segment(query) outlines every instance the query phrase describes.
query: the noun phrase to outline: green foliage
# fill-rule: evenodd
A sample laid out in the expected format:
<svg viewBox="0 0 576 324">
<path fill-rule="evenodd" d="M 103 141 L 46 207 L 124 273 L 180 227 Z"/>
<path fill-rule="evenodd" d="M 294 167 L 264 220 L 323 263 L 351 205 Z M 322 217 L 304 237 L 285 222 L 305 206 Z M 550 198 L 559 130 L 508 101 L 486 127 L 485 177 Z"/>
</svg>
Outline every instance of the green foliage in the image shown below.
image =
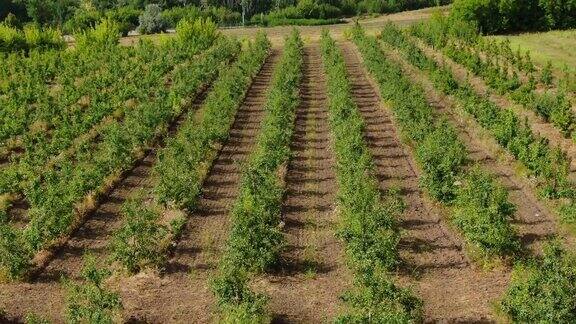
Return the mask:
<svg viewBox="0 0 576 324">
<path fill-rule="evenodd" d="M 16 16 L 12 13 L 10 12 L 5 18 L 3 22 L 3 24 L 9 27 L 17 28 L 20 26 L 20 22 Z"/>
<path fill-rule="evenodd" d="M 544 92 L 546 93 L 534 93 L 531 97 L 534 99 L 526 105 L 535 111 L 547 121 L 549 121 L 560 130 L 565 137 L 570 137 L 576 126 L 576 117 L 571 108 L 571 104 L 567 97 L 562 93 Z"/>
<path fill-rule="evenodd" d="M 358 324 L 363 323 L 414 323 L 421 322 L 423 316 L 422 311 L 423 303 L 408 290 L 399 287 L 394 284 L 389 276 L 381 273 L 377 275 L 368 275 L 357 281 L 364 281 L 363 285 L 357 283 L 354 290 L 346 292 L 342 298 L 350 307 L 346 314 L 340 315 L 334 322 L 340 324 L 354 323 Z"/>
<path fill-rule="evenodd" d="M 26 25 L 23 30 L 20 30 L 3 23 L 0 23 L 0 52 L 16 52 L 23 51 L 27 52 L 34 49 L 42 50 L 55 49 L 60 49 L 64 48 L 64 42 L 60 33 L 58 30 L 49 28 L 41 29 L 35 25 Z"/>
<path fill-rule="evenodd" d="M 166 24 L 162 16 L 162 10 L 160 6 L 156 4 L 150 4 L 146 6 L 144 12 L 139 16 L 139 22 L 138 31 L 142 34 L 151 34 L 161 32 L 165 30 Z"/>
<path fill-rule="evenodd" d="M 540 82 L 541 82 L 546 85 L 550 86 L 551 85 L 553 80 L 552 67 L 552 62 L 550 61 L 548 61 L 546 65 L 542 70 L 540 74 Z"/>
<path fill-rule="evenodd" d="M 118 24 L 114 21 L 110 19 L 103 19 L 99 24 L 94 27 L 80 32 L 81 33 L 75 35 L 76 47 L 79 50 L 102 49 L 117 46 L 120 38 L 120 32 Z"/>
<path fill-rule="evenodd" d="M 227 254 L 235 260 L 243 268 L 256 271 L 264 271 L 277 263 L 283 240 L 279 227 L 283 189 L 278 178 L 278 170 L 288 159 L 290 152 L 289 146 L 291 141 L 296 108 L 299 102 L 298 86 L 301 78 L 302 56 L 302 42 L 298 33 L 295 29 L 291 36 L 287 39 L 284 52 L 275 72 L 271 86 L 268 92 L 265 108 L 266 115 L 262 123 L 262 128 L 255 148 L 243 172 L 240 187 L 240 192 L 232 210 L 232 228 L 228 244 Z"/>
<path fill-rule="evenodd" d="M 423 140 L 416 150 L 416 155 L 422 169 L 423 174 L 420 180 L 423 187 L 427 189 L 430 195 L 437 200 L 443 202 L 451 202 L 455 197 L 455 185 L 457 177 L 461 170 L 462 165 L 466 162 L 466 150 L 463 144 L 459 140 L 455 130 L 446 123 L 442 126 L 435 129 Z"/>
<path fill-rule="evenodd" d="M 30 265 L 30 261 L 32 253 L 25 242 L 20 231 L 13 229 L 10 225 L 0 224 L 0 281 L 6 279 L 11 280 L 20 279 L 24 276 Z"/>
<path fill-rule="evenodd" d="M 218 298 L 218 305 L 220 309 L 220 315 L 219 322 L 224 323 L 247 323 L 268 323 L 269 319 L 266 313 L 266 306 L 268 299 L 263 295 L 252 292 L 248 286 L 250 278 L 245 270 L 237 267 L 233 264 L 221 266 L 220 274 L 211 282 L 213 291 Z"/>
<path fill-rule="evenodd" d="M 166 226 L 159 224 L 160 217 L 160 213 L 152 207 L 144 205 L 142 200 L 137 197 L 126 202 L 122 207 L 122 215 L 124 219 L 122 227 L 113 234 L 114 237 L 110 247 L 112 260 L 118 262 L 130 273 L 135 273 L 145 268 L 161 268 L 165 262 L 163 243 L 167 239 L 168 230 Z"/>
<path fill-rule="evenodd" d="M 480 125 L 491 133 L 502 147 L 506 149 L 531 172 L 539 178 L 539 185 L 542 195 L 549 198 L 573 197 L 574 191 L 568 178 L 569 160 L 561 150 L 552 148 L 547 140 L 533 133 L 527 121 L 523 123 L 512 111 L 499 107 L 488 98 L 477 94 L 469 83 L 465 82 L 454 90 L 446 91 L 447 86 L 434 85 L 447 94 L 453 94 L 465 111 L 473 116 Z M 467 32 L 463 35 L 456 33 L 453 29 L 452 22 L 443 18 L 435 18 L 431 22 L 411 28 L 410 32 L 434 46 L 444 49 L 444 53 L 473 72 L 482 76 L 491 87 L 506 92 L 517 87 L 517 81 L 510 81 L 505 73 L 493 63 L 487 63 L 481 59 L 477 48 L 487 48 L 491 46 L 478 41 L 478 34 L 471 34 Z M 533 110 L 545 119 L 551 121 L 566 137 L 573 133 L 576 120 L 566 96 L 562 93 L 536 93 L 534 84 L 530 82 L 518 86 L 511 96 L 514 100 Z M 443 69 L 434 63 L 426 64 L 428 71 Z M 406 56 L 416 67 L 422 66 L 409 59 L 416 55 L 411 53 Z M 433 60 L 422 54 L 418 56 L 432 62 Z M 522 65 L 528 64 L 529 59 L 524 59 Z M 510 52 L 504 44 L 504 52 Z M 510 60 L 510 54 L 503 56 Z M 421 51 L 415 47 L 410 47 L 416 51 Z M 491 62 L 498 61 L 497 56 Z"/>
<path fill-rule="evenodd" d="M 42 29 L 35 25 L 26 25 L 23 30 L 24 38 L 28 48 L 41 49 L 63 49 L 65 46 L 61 33 L 57 29 L 46 28 Z"/>
<path fill-rule="evenodd" d="M 496 183 L 492 177 L 478 168 L 474 169 L 466 175 L 459 186 L 454 205 L 453 221 L 462 231 L 468 240 L 485 252 L 490 254 L 501 255 L 518 251 L 520 246 L 517 236 L 510 224 L 516 207 L 508 201 L 508 193 L 506 189 Z"/>
<path fill-rule="evenodd" d="M 386 272 L 394 269 L 399 264 L 398 245 L 400 235 L 396 218 L 403 211 L 404 206 L 397 192 L 391 190 L 386 196 L 381 194 L 377 179 L 374 174 L 373 160 L 363 138 L 364 122 L 351 95 L 351 86 L 348 80 L 346 66 L 342 55 L 336 44 L 325 31 L 322 36 L 322 49 L 324 70 L 326 71 L 330 122 L 337 163 L 336 175 L 339 187 L 338 194 L 339 209 L 342 225 L 339 234 L 346 244 L 346 251 L 356 276 L 356 289 L 347 293 L 343 298 L 350 307 L 349 311 L 335 321 L 343 323 L 359 323 L 368 321 L 383 322 L 395 319 L 407 321 L 416 320 L 421 317 L 421 302 L 408 291 L 395 286 Z"/>
<path fill-rule="evenodd" d="M 458 20 L 469 21 L 475 21 L 483 32 L 491 33 L 517 31 L 536 30 L 563 29 L 572 28 L 576 26 L 576 4 L 575 0 L 563 0 L 559 1 L 545 0 L 526 0 L 520 1 L 498 0 L 455 0 L 451 12 L 451 17 Z"/>
<path fill-rule="evenodd" d="M 268 91 L 265 107 L 265 115 L 260 133 L 256 141 L 256 145 L 244 169 L 241 180 L 239 194 L 235 202 L 231 213 L 232 225 L 225 253 L 220 264 L 219 276 L 214 281 L 213 290 L 219 301 L 219 306 L 225 322 L 264 322 L 263 310 L 265 305 L 265 298 L 251 292 L 248 286 L 247 273 L 266 271 L 278 263 L 280 252 L 283 246 L 283 236 L 280 229 L 281 206 L 284 193 L 278 174 L 280 168 L 289 158 L 296 108 L 299 102 L 299 94 L 298 89 L 301 77 L 303 42 L 295 29 L 287 39 L 282 56 L 275 70 L 271 86 Z"/>
<path fill-rule="evenodd" d="M 182 43 L 182 45 L 197 46 L 201 48 L 206 48 L 211 45 L 220 35 L 217 29 L 217 25 L 209 18 L 204 19 L 200 18 L 194 21 L 184 19 L 179 22 L 176 27 L 176 34 L 178 41 Z"/>
<path fill-rule="evenodd" d="M 197 122 L 190 118 L 181 126 L 178 135 L 168 142 L 167 146 L 161 151 L 153 172 L 158 175 L 159 181 L 154 190 L 160 202 L 175 205 L 182 208 L 194 209 L 201 191 L 204 175 L 211 164 L 216 146 L 226 140 L 236 112 L 252 78 L 259 69 L 268 53 L 270 44 L 265 35 L 259 34 L 256 41 L 244 52 L 240 54 L 236 63 L 219 76 L 205 102 L 202 121 Z M 239 48 L 237 43 L 227 41 L 216 45 L 212 54 L 215 58 L 210 55 L 193 69 L 181 69 L 181 73 L 191 79 L 188 83 L 199 85 L 205 81 L 204 75 L 211 76 L 220 69 L 217 63 L 223 61 L 216 59 L 221 53 L 238 53 Z"/>
<path fill-rule="evenodd" d="M 102 15 L 98 12 L 94 10 L 77 10 L 72 17 L 66 21 L 63 27 L 63 31 L 69 34 L 78 33 L 85 30 L 96 27 L 96 25 L 102 20 Z"/>
<path fill-rule="evenodd" d="M 389 62 L 384 55 L 377 41 L 365 35 L 358 26 L 354 31 L 354 39 L 364 57 L 366 65 L 379 83 L 382 96 L 389 100 L 393 112 L 397 117 L 403 132 L 413 140 L 418 164 L 422 171 L 421 184 L 434 199 L 453 206 L 454 220 L 470 243 L 489 255 L 511 254 L 518 243 L 509 224 L 513 207 L 507 200 L 507 195 L 492 177 L 467 168 L 467 153 L 455 130 L 445 121 L 436 119 L 426 101 L 422 88 L 412 83 L 404 75 L 400 67 Z M 409 63 L 427 72 L 435 71 L 436 75 L 446 74 L 448 77 L 434 78 L 434 85 L 447 94 L 455 94 L 457 98 L 468 96 L 473 92 L 466 88 L 462 90 L 449 71 L 441 68 L 429 58 L 395 27 L 388 24 L 381 36 L 383 40 L 398 48 Z M 500 125 L 493 120 L 501 116 L 504 120 L 505 114 L 498 107 L 488 112 L 481 110 L 488 101 L 484 101 L 478 105 L 474 104 L 473 108 L 483 111 L 477 116 L 481 124 L 490 125 L 504 137 L 509 139 L 509 128 Z M 473 184 L 483 185 L 479 191 L 474 189 Z M 477 231 L 479 226 L 486 226 L 482 232 Z M 456 186 L 464 180 L 463 188 Z"/>
<path fill-rule="evenodd" d="M 107 13 L 104 15 L 109 19 L 115 21 L 118 25 L 122 35 L 127 35 L 129 31 L 136 29 L 139 23 L 139 17 L 142 12 L 136 9 L 128 7 L 122 7 L 105 12 Z"/>
<path fill-rule="evenodd" d="M 117 318 L 122 307 L 121 299 L 117 293 L 108 291 L 105 286 L 105 281 L 110 275 L 110 271 L 106 269 L 98 269 L 96 259 L 92 256 L 86 256 L 84 262 L 84 267 L 82 271 L 83 282 L 78 284 L 71 281 L 63 281 L 67 292 L 66 297 L 66 317 L 68 322 L 73 323 L 87 323 L 100 324 L 113 323 Z"/>
<path fill-rule="evenodd" d="M 558 242 L 554 242 L 544 247 L 544 255 L 542 259 L 532 261 L 516 266 L 512 277 L 512 281 L 500 303 L 500 307 L 514 322 L 537 323 L 574 323 L 576 319 L 576 305 L 573 300 L 576 295 L 576 257 L 573 252 L 563 250 Z"/>
<path fill-rule="evenodd" d="M 0 24 L 0 52 L 4 52 L 19 51 L 25 49 L 25 41 L 23 35 L 15 28 L 4 24 Z"/>
<path fill-rule="evenodd" d="M 232 60 L 241 48 L 239 42 L 223 39 L 205 54 L 199 54 L 204 48 L 197 46 L 193 49 L 180 47 L 174 38 L 164 44 L 155 45 L 150 42 L 142 42 L 132 47 L 106 46 L 91 50 L 76 50 L 41 53 L 31 51 L 30 56 L 12 55 L 6 62 L 23 62 L 17 65 L 0 66 L 0 72 L 28 78 L 25 87 L 38 92 L 41 98 L 14 95 L 1 96 L 0 100 L 24 97 L 22 103 L 9 101 L 11 109 L 2 110 L 1 118 L 13 122 L 2 123 L 0 129 L 4 139 L 21 134 L 26 150 L 8 168 L 0 170 L 0 194 L 22 194 L 30 206 L 28 216 L 29 222 L 22 230 L 9 228 L 15 232 L 18 244 L 2 244 L 3 261 L 7 261 L 6 267 L 15 277 L 22 276 L 35 253 L 50 246 L 56 240 L 72 231 L 79 212 L 90 211 L 94 200 L 124 171 L 131 168 L 142 149 L 150 145 L 166 132 L 168 124 L 181 114 L 190 97 L 196 94 L 217 75 L 220 66 Z M 62 86 L 58 97 L 48 95 L 55 73 L 59 68 L 66 68 L 56 83 Z M 27 130 L 35 120 L 49 120 L 49 128 L 52 132 Z M 75 139 L 92 130 L 98 141 L 92 137 L 75 144 Z M 20 114 L 27 117 L 15 123 L 13 116 Z M 17 91 L 23 88 L 15 86 L 8 91 Z M 81 103 L 84 97 L 89 97 L 88 103 Z M 45 102 L 42 98 L 53 98 Z"/>
<path fill-rule="evenodd" d="M 180 21 L 184 19 L 190 21 L 194 21 L 200 18 L 209 19 L 213 21 L 220 26 L 227 26 L 240 24 L 241 20 L 241 14 L 225 7 L 206 7 L 187 6 L 183 7 L 174 7 L 163 11 L 162 16 L 168 27 L 175 28 Z"/>
</svg>

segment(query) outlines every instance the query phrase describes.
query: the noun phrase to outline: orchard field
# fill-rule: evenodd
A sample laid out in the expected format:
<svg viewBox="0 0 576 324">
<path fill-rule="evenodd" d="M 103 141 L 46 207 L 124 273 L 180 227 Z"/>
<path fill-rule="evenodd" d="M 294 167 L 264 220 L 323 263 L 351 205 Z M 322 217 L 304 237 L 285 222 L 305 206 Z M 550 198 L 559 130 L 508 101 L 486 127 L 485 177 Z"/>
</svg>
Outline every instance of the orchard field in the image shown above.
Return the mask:
<svg viewBox="0 0 576 324">
<path fill-rule="evenodd" d="M 576 323 L 576 69 L 569 58 L 564 65 L 548 63 L 547 56 L 503 36 L 483 37 L 473 25 L 448 19 L 443 13 L 428 9 L 322 27 L 281 27 L 220 30 L 210 19 L 180 20 L 173 36 L 120 38 L 118 26 L 110 19 L 83 33 L 68 47 L 57 42 L 0 55 L 0 323 L 433 323 L 437 322 Z"/>
</svg>

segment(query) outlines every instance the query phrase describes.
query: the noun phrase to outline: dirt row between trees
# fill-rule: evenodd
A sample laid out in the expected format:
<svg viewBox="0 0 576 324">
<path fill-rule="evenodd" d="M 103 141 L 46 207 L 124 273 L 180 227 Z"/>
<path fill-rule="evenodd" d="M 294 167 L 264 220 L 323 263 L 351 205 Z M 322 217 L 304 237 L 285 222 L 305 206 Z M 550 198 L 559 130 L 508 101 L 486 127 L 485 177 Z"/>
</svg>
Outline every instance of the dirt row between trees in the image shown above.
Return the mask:
<svg viewBox="0 0 576 324">
<path fill-rule="evenodd" d="M 61 281 L 62 278 L 78 279 L 83 266 L 83 257 L 85 253 L 89 253 L 104 263 L 107 259 L 108 253 L 108 246 L 111 241 L 113 232 L 122 226 L 121 206 L 136 190 L 150 188 L 151 184 L 151 173 L 156 157 L 156 153 L 165 145 L 161 139 L 140 159 L 136 162 L 133 168 L 124 174 L 121 180 L 113 187 L 111 191 L 101 198 L 95 210 L 88 215 L 85 221 L 61 246 L 44 256 L 39 268 L 29 282 L 3 284 L 0 294 L 0 301 L 8 316 L 21 320 L 28 314 L 37 314 L 56 322 L 62 322 L 64 311 L 64 294 Z M 188 111 L 192 113 L 200 108 L 209 90 L 205 88 L 194 100 L 192 104 L 171 124 L 164 139 L 171 137 L 176 133 L 180 124 L 184 122 Z"/>
<path fill-rule="evenodd" d="M 279 57 L 279 51 L 274 50 L 252 84 L 232 126 L 229 140 L 222 148 L 204 185 L 204 194 L 200 202 L 198 212 L 194 213 L 180 240 L 174 250 L 174 254 L 167 267 L 166 274 L 161 276 L 149 271 L 130 278 L 115 277 L 111 279 L 112 289 L 120 290 L 124 308 L 124 313 L 127 318 L 157 322 L 175 321 L 179 315 L 181 320 L 193 319 L 197 322 L 207 322 L 213 311 L 203 301 L 212 299 L 212 295 L 208 288 L 207 274 L 214 266 L 212 258 L 224 241 L 229 208 L 235 195 L 240 171 L 240 165 L 249 153 L 262 118 L 266 91 L 271 81 L 273 68 Z M 82 258 L 85 252 L 89 252 L 101 262 L 106 262 L 108 255 L 107 247 L 112 238 L 112 233 L 122 225 L 121 206 L 135 191 L 151 187 L 151 171 L 156 160 L 156 152 L 164 145 L 160 144 L 151 149 L 102 201 L 98 208 L 58 251 L 43 270 L 29 283 L 13 283 L 1 285 L 0 304 L 9 317 L 22 322 L 27 314 L 34 313 L 55 322 L 62 322 L 64 313 L 64 293 L 60 280 L 64 276 L 77 280 L 82 267 Z M 189 110 L 198 113 L 208 92 L 208 89 L 195 98 Z M 183 114 L 169 128 L 168 136 L 173 136 L 187 114 Z M 200 276 L 193 276 L 195 268 Z M 174 307 L 185 309 L 186 313 Z M 177 294 L 194 294 L 184 296 Z"/>
<path fill-rule="evenodd" d="M 484 271 L 469 262 L 462 248 L 462 241 L 448 229 L 443 218 L 443 212 L 432 203 L 419 188 L 418 181 L 420 173 L 410 152 L 402 143 L 391 112 L 382 102 L 376 85 L 368 76 L 362 65 L 361 58 L 353 44 L 345 42 L 342 46 L 352 85 L 353 96 L 366 122 L 365 138 L 376 162 L 377 176 L 380 180 L 382 190 L 398 188 L 408 208 L 403 214 L 399 224 L 403 230 L 400 246 L 401 258 L 404 264 L 398 275 L 400 282 L 408 286 L 412 286 L 416 293 L 424 302 L 425 320 L 432 322 L 457 322 L 466 321 L 477 322 L 494 320 L 490 302 L 502 294 L 508 281 L 508 275 L 501 271 Z"/>
<path fill-rule="evenodd" d="M 481 166 L 496 177 L 499 183 L 503 185 L 508 191 L 510 200 L 517 208 L 514 218 L 513 224 L 519 235 L 524 247 L 532 254 L 538 254 L 542 252 L 542 243 L 558 233 L 559 227 L 553 214 L 538 198 L 527 179 L 519 176 L 515 173 L 515 163 L 513 158 L 498 147 L 498 143 L 488 134 L 482 131 L 481 127 L 470 118 L 464 118 L 456 112 L 458 108 L 454 98 L 442 94 L 434 88 L 433 84 L 423 73 L 407 63 L 398 53 L 391 50 L 385 50 L 389 58 L 401 65 L 406 74 L 416 83 L 423 86 L 428 102 L 434 107 L 439 118 L 447 117 L 456 128 L 462 141 L 466 145 L 471 161 Z"/>
<path fill-rule="evenodd" d="M 457 80 L 461 82 L 467 80 L 475 91 L 480 94 L 486 96 L 494 103 L 503 109 L 509 109 L 523 119 L 527 119 L 531 129 L 535 133 L 549 140 L 551 146 L 559 146 L 568 156 L 571 160 L 570 171 L 570 176 L 572 180 L 576 180 L 576 144 L 573 139 L 562 136 L 561 132 L 550 123 L 546 122 L 532 111 L 528 110 L 520 105 L 513 102 L 505 96 L 497 94 L 489 88 L 482 78 L 474 75 L 464 67 L 438 51 L 426 45 L 418 39 L 416 43 L 424 52 L 424 53 L 433 59 L 439 64 L 444 65 L 452 71 Z"/>
<path fill-rule="evenodd" d="M 241 106 L 238 110 L 227 141 L 222 147 L 218 156 L 212 166 L 204 183 L 197 210 L 190 215 L 190 219 L 174 249 L 166 268 L 166 273 L 159 277 L 155 274 L 143 273 L 124 280 L 120 288 L 125 310 L 125 316 L 131 316 L 132 321 L 142 322 L 163 323 L 174 322 L 207 323 L 215 320 L 215 301 L 210 286 L 210 280 L 216 269 L 228 236 L 230 221 L 230 211 L 238 194 L 239 184 L 243 166 L 252 150 L 261 127 L 267 91 L 271 83 L 274 69 L 281 55 L 280 50 L 273 50 L 259 73 L 254 79 Z"/>
<path fill-rule="evenodd" d="M 352 283 L 352 277 L 346 266 L 341 242 L 335 235 L 338 225 L 338 216 L 336 208 L 336 199 L 337 185 L 335 177 L 336 164 L 333 150 L 331 146 L 326 91 L 326 84 L 319 44 L 314 42 L 305 48 L 304 58 L 303 77 L 300 89 L 301 102 L 296 111 L 295 129 L 291 149 L 293 155 L 287 167 L 286 180 L 286 193 L 282 211 L 287 246 L 282 256 L 282 264 L 277 273 L 264 276 L 257 284 L 271 298 L 270 307 L 274 323 L 319 323 L 328 321 L 336 317 L 342 305 L 339 298 Z"/>
</svg>

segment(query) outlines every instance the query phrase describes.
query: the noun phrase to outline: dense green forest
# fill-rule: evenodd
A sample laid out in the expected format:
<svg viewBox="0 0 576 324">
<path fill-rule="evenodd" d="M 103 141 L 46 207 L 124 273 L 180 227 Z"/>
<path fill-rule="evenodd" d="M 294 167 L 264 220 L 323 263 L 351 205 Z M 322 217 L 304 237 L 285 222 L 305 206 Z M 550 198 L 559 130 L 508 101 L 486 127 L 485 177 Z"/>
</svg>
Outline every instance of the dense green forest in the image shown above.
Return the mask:
<svg viewBox="0 0 576 324">
<path fill-rule="evenodd" d="M 481 31 L 489 34 L 507 32 L 561 29 L 576 28 L 576 0 L 455 0 L 452 9 L 452 14 L 457 20 L 472 21 L 476 22 Z"/>
<path fill-rule="evenodd" d="M 292 19 L 304 23 L 307 18 L 313 25 L 325 21 L 331 22 L 341 17 L 367 13 L 383 13 L 414 9 L 448 3 L 451 0 L 3 0 L 5 4 L 0 9 L 0 20 L 5 20 L 7 24 L 16 26 L 31 22 L 42 25 L 57 26 L 69 33 L 88 27 L 93 26 L 103 18 L 110 18 L 118 22 L 124 31 L 136 27 L 142 18 L 156 22 L 152 29 L 173 28 L 180 18 L 194 18 L 198 16 L 210 17 L 221 25 L 258 24 L 289 24 Z"/>
</svg>

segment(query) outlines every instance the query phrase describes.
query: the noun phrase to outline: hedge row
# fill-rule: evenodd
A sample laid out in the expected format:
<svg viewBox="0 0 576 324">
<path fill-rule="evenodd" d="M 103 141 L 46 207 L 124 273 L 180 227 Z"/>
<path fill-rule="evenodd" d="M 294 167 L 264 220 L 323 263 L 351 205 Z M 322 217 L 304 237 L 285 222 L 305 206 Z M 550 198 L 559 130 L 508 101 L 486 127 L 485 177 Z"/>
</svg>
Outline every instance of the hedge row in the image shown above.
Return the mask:
<svg viewBox="0 0 576 324">
<path fill-rule="evenodd" d="M 417 67 L 429 73 L 435 86 L 446 94 L 454 96 L 465 111 L 474 117 L 480 126 L 488 130 L 500 145 L 509 152 L 531 172 L 538 180 L 537 185 L 542 196 L 549 199 L 568 198 L 560 203 L 559 211 L 566 222 L 573 222 L 576 218 L 576 208 L 574 204 L 575 191 L 573 183 L 569 180 L 570 160 L 559 147 L 552 147 L 548 140 L 533 133 L 527 121 L 522 122 L 511 110 L 503 109 L 491 102 L 488 98 L 478 95 L 468 83 L 459 84 L 450 70 L 437 64 L 434 60 L 428 57 L 409 39 L 393 26 L 387 26 L 381 35 L 384 40 L 401 49 L 408 61 Z"/>
<path fill-rule="evenodd" d="M 175 236 L 186 220 L 176 219 L 172 221 L 170 229 L 160 223 L 162 211 L 167 207 L 183 208 L 190 211 L 194 209 L 201 193 L 202 185 L 209 169 L 216 157 L 217 149 L 228 138 L 230 129 L 237 111 L 246 93 L 253 78 L 262 66 L 269 52 L 270 42 L 264 34 L 258 34 L 255 41 L 242 51 L 237 60 L 232 66 L 221 66 L 215 70 L 221 70 L 219 78 L 214 84 L 202 108 L 201 119 L 197 119 L 192 113 L 180 127 L 175 137 L 171 138 L 159 153 L 153 172 L 155 183 L 153 190 L 155 199 L 160 205 L 145 204 L 146 195 L 127 202 L 123 208 L 124 224 L 115 234 L 115 238 L 111 247 L 113 258 L 131 273 L 135 273 L 146 267 L 158 267 L 163 265 L 166 241 L 169 233 Z M 197 71 L 187 70 L 181 72 L 193 75 L 200 75 Z M 214 69 L 215 64 L 206 64 Z"/>
<path fill-rule="evenodd" d="M 486 47 L 483 43 L 482 39 L 471 26 L 464 27 L 470 31 L 466 33 L 455 32 L 450 20 L 441 17 L 433 19 L 429 22 L 416 25 L 410 29 L 413 34 L 423 39 L 429 44 L 443 51 L 443 53 L 458 63 L 463 65 L 474 74 L 480 76 L 488 86 L 502 95 L 506 94 L 515 102 L 527 109 L 533 111 L 546 121 L 551 123 L 566 137 L 570 137 L 576 128 L 576 117 L 571 109 L 571 103 L 564 91 L 546 91 L 540 94 L 536 89 L 536 79 L 533 77 L 526 82 L 522 82 L 513 66 L 514 62 L 518 62 L 517 57 L 506 51 L 507 55 L 502 57 L 493 53 L 493 50 L 482 53 L 481 49 Z M 543 70 L 539 78 L 548 84 L 552 82 L 551 67 Z M 463 23 L 458 23 L 458 27 L 467 26 Z M 529 59 L 525 65 L 531 65 Z"/>
<path fill-rule="evenodd" d="M 265 108 L 265 115 L 255 148 L 244 168 L 241 179 L 238 197 L 235 202 L 231 214 L 232 226 L 225 253 L 219 266 L 220 272 L 212 284 L 224 322 L 263 322 L 267 320 L 264 308 L 266 300 L 263 296 L 252 292 L 248 286 L 248 275 L 268 270 L 279 262 L 279 255 L 283 247 L 284 239 L 280 228 L 282 199 L 284 195 L 283 179 L 279 178 L 281 167 L 287 163 L 289 156 L 295 117 L 295 110 L 299 103 L 299 87 L 301 79 L 303 60 L 302 56 L 303 44 L 298 32 L 295 29 L 286 41 L 283 54 L 274 74 L 272 84 L 268 92 Z"/>
<path fill-rule="evenodd" d="M 339 235 L 345 242 L 349 262 L 355 273 L 356 289 L 347 293 L 344 298 L 351 306 L 349 311 L 336 320 L 341 323 L 376 322 L 403 322 L 418 321 L 422 319 L 421 301 L 412 295 L 410 291 L 397 287 L 388 273 L 399 264 L 398 247 L 400 232 L 396 218 L 403 210 L 403 203 L 394 191 L 385 196 L 380 193 L 379 182 L 375 175 L 374 162 L 364 139 L 365 124 L 351 95 L 351 88 L 342 54 L 333 39 L 325 32 L 322 36 L 322 47 L 324 67 L 326 73 L 330 123 L 337 164 L 336 173 L 338 184 L 338 209 L 343 222 Z"/>
<path fill-rule="evenodd" d="M 93 207 L 100 195 L 109 189 L 120 176 L 123 171 L 130 169 L 145 147 L 166 132 L 167 125 L 182 113 L 184 100 L 195 94 L 212 79 L 216 76 L 217 66 L 235 57 L 239 49 L 239 43 L 232 40 L 223 39 L 214 48 L 198 58 L 195 62 L 187 62 L 177 68 L 196 73 L 183 73 L 176 71 L 172 87 L 158 87 L 153 98 L 136 106 L 125 115 L 122 121 L 117 120 L 107 125 L 101 130 L 99 141 L 83 147 L 73 155 L 57 163 L 54 168 L 44 173 L 41 178 L 34 179 L 25 188 L 26 200 L 32 205 L 28 213 L 30 220 L 26 227 L 21 230 L 13 228 L 10 224 L 2 225 L 1 231 L 13 239 L 0 241 L 0 272 L 5 271 L 8 277 L 18 278 L 26 272 L 34 253 L 49 246 L 58 238 L 70 232 L 79 218 Z"/>
<path fill-rule="evenodd" d="M 376 39 L 366 36 L 358 26 L 354 31 L 354 39 L 364 57 L 365 64 L 379 84 L 383 98 L 389 102 L 402 131 L 415 147 L 416 158 L 422 171 L 421 184 L 433 198 L 448 205 L 453 205 L 452 212 L 453 221 L 463 233 L 470 245 L 486 255 L 506 255 L 516 252 L 519 247 L 519 242 L 510 224 L 515 208 L 508 200 L 508 194 L 496 181 L 493 176 L 487 174 L 478 167 L 470 166 L 464 144 L 459 139 L 455 129 L 444 120 L 436 120 L 422 88 L 412 83 L 403 73 L 400 67 L 387 60 Z"/>
</svg>

